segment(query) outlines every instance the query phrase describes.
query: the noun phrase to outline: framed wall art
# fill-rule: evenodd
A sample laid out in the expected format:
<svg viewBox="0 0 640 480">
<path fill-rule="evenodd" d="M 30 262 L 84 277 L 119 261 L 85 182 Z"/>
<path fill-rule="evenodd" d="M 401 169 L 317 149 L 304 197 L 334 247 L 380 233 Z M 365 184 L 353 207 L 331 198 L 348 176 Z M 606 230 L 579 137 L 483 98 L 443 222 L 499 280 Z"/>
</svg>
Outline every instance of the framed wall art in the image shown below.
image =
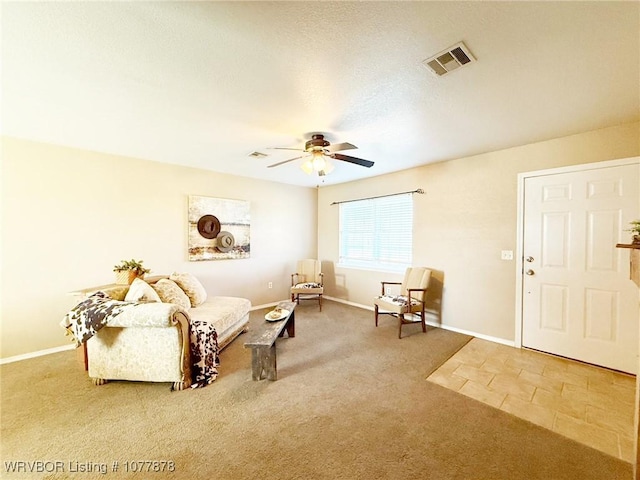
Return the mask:
<svg viewBox="0 0 640 480">
<path fill-rule="evenodd" d="M 250 205 L 249 201 L 190 195 L 188 209 L 188 249 L 189 261 L 236 259 L 250 258 Z"/>
</svg>

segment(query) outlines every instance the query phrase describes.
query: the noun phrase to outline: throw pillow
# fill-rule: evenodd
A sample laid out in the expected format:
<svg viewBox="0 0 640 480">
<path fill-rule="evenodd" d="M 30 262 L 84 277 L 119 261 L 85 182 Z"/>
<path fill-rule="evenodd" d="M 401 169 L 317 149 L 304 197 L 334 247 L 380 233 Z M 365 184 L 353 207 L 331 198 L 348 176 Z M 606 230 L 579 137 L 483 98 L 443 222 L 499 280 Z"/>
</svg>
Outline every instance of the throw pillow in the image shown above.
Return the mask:
<svg viewBox="0 0 640 480">
<path fill-rule="evenodd" d="M 185 310 L 189 310 L 191 303 L 188 296 L 185 293 L 176 283 L 168 279 L 162 279 L 152 285 L 153 288 L 159 296 L 163 303 L 172 303 L 181 307 Z"/>
<path fill-rule="evenodd" d="M 190 273 L 175 273 L 175 272 L 170 275 L 169 279 L 173 281 L 186 293 L 190 300 L 192 307 L 196 307 L 204 302 L 207 298 L 207 294 L 205 288 L 195 276 Z"/>
<path fill-rule="evenodd" d="M 161 302 L 161 298 L 151 286 L 143 280 L 136 278 L 130 286 L 127 293 L 124 298 L 124 301 L 131 302 Z"/>
</svg>

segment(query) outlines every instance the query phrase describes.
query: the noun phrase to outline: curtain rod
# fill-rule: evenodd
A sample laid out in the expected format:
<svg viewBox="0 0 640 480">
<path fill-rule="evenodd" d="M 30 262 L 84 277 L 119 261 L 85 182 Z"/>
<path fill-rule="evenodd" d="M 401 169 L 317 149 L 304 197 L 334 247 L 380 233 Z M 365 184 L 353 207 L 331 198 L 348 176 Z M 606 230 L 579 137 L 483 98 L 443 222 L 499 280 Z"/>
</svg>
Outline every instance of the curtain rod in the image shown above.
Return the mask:
<svg viewBox="0 0 640 480">
<path fill-rule="evenodd" d="M 401 192 L 390 194 L 377 196 L 369 197 L 358 199 L 347 200 L 343 201 L 333 202 L 329 205 L 334 205 L 351 202 L 358 201 L 373 199 L 386 197 L 407 194 L 412 194 L 414 193 L 423 194 L 425 193 L 423 189 L 417 189 L 413 191 Z"/>
</svg>

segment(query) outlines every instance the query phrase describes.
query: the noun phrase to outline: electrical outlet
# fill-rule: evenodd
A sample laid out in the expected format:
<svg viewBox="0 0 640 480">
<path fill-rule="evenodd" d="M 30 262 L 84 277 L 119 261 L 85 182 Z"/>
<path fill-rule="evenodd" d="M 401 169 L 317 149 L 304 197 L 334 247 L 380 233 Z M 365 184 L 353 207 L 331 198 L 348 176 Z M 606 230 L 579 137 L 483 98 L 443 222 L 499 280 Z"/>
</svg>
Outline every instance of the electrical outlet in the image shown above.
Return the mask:
<svg viewBox="0 0 640 480">
<path fill-rule="evenodd" d="M 272 282 L 268 282 L 268 288 L 271 289 L 273 288 L 273 284 Z"/>
<path fill-rule="evenodd" d="M 501 253 L 501 259 L 504 260 L 513 260 L 513 251 L 509 250 L 502 250 Z"/>
</svg>

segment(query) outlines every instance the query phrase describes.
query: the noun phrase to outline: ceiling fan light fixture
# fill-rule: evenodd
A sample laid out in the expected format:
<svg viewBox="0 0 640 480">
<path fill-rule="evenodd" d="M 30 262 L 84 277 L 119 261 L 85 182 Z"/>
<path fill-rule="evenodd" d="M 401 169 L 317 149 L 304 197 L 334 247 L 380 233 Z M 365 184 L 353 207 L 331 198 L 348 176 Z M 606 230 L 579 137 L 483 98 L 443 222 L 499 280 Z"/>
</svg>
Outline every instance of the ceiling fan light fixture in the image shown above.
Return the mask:
<svg viewBox="0 0 640 480">
<path fill-rule="evenodd" d="M 323 153 L 314 151 L 312 155 L 312 159 L 311 161 L 313 166 L 313 170 L 318 172 L 321 171 L 325 170 L 325 166 L 326 162 Z"/>
<path fill-rule="evenodd" d="M 301 164 L 301 169 L 308 175 L 309 175 L 313 174 L 314 170 L 313 171 L 313 166 L 311 158 L 310 158 L 306 160 Z"/>
<path fill-rule="evenodd" d="M 338 153 L 335 153 L 344 150 L 357 149 L 355 145 L 348 143 L 341 143 L 332 145 L 326 140 L 322 134 L 313 134 L 312 139 L 306 142 L 303 154 L 267 166 L 267 168 L 273 168 L 300 159 L 305 159 L 300 166 L 302 170 L 310 176 L 316 171 L 319 176 L 323 176 L 331 172 L 335 168 L 330 159 L 333 159 L 369 168 L 375 164 L 372 161 Z M 300 151 L 296 148 L 281 147 L 274 147 L 274 149 Z"/>
<path fill-rule="evenodd" d="M 319 150 L 314 150 L 309 158 L 302 163 L 301 168 L 304 172 L 310 175 L 317 171 L 319 176 L 323 176 L 329 173 L 334 170 L 334 165 L 326 158 L 323 152 Z"/>
<path fill-rule="evenodd" d="M 329 174 L 330 173 L 334 170 L 334 166 L 333 162 L 330 161 L 329 158 L 325 157 L 325 166 L 324 170 L 325 174 Z"/>
</svg>

